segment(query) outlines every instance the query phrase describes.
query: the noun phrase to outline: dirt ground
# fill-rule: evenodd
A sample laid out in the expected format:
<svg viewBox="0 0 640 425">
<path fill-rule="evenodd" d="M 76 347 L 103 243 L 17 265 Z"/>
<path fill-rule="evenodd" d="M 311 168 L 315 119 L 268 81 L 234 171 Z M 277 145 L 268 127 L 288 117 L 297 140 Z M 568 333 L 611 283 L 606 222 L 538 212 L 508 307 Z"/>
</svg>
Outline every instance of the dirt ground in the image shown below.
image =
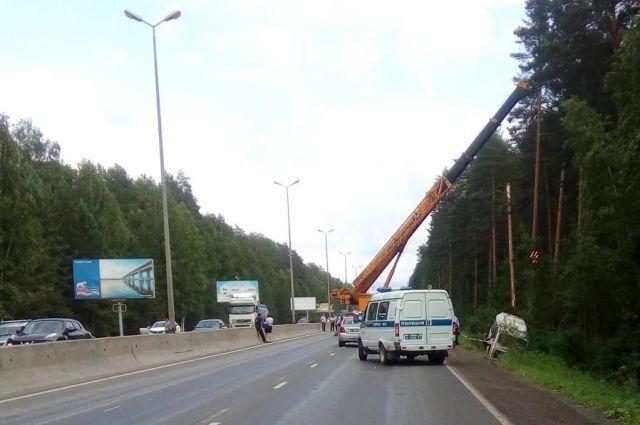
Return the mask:
<svg viewBox="0 0 640 425">
<path fill-rule="evenodd" d="M 450 351 L 445 364 L 453 367 L 470 383 L 501 413 L 514 425 L 527 425 L 564 424 L 568 425 L 617 424 L 617 422 L 608 419 L 601 413 L 578 405 L 559 394 L 541 387 L 494 365 L 488 358 L 483 358 L 460 347 Z"/>
</svg>

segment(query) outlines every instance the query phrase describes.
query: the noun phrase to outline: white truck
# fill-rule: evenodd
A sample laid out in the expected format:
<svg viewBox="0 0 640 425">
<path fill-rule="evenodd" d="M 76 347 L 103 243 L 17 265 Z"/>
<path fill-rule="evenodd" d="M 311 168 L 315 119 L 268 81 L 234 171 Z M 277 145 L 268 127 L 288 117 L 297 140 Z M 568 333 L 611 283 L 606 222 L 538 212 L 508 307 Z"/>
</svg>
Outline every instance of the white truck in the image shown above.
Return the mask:
<svg viewBox="0 0 640 425">
<path fill-rule="evenodd" d="M 257 316 L 259 301 L 258 294 L 254 292 L 252 293 L 238 293 L 230 294 L 229 299 L 228 311 L 229 315 L 229 324 L 231 328 L 244 327 L 253 327 Z"/>
</svg>

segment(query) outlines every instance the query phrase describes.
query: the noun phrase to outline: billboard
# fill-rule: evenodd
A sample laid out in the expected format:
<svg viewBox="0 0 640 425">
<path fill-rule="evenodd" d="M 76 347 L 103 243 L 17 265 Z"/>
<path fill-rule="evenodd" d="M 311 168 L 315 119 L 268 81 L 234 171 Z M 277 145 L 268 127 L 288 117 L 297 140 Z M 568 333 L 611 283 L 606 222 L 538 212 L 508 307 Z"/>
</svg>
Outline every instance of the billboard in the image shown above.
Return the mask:
<svg viewBox="0 0 640 425">
<path fill-rule="evenodd" d="M 97 299 L 132 299 L 155 298 L 155 288 L 154 267 L 152 259 L 79 259 L 73 261 L 74 299 L 86 300 Z"/>
<path fill-rule="evenodd" d="M 259 300 L 259 284 L 257 280 L 236 280 L 232 281 L 216 281 L 217 298 L 217 302 L 229 302 L 232 294 L 248 294 L 255 295 L 256 299 Z"/>
<path fill-rule="evenodd" d="M 316 310 L 317 306 L 315 297 L 294 297 L 294 310 L 297 311 L 312 310 Z"/>
</svg>

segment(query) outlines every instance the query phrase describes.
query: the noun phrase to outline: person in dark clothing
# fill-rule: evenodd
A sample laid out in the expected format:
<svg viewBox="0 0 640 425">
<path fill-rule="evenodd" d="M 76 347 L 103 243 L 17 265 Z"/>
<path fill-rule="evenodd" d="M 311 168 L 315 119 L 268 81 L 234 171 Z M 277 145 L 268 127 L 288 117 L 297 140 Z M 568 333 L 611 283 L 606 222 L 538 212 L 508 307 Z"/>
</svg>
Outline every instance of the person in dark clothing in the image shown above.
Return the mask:
<svg viewBox="0 0 640 425">
<path fill-rule="evenodd" d="M 262 342 L 266 342 L 266 338 L 263 327 L 264 319 L 261 313 L 258 313 L 254 323 L 257 333 Z"/>
</svg>

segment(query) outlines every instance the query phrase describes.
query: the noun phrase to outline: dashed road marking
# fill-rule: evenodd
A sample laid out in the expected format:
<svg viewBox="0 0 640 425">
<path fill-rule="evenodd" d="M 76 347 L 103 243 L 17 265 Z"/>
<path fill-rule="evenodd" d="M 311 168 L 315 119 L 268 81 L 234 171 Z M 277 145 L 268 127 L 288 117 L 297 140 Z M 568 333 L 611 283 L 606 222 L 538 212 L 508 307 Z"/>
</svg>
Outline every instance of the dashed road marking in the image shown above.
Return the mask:
<svg viewBox="0 0 640 425">
<path fill-rule="evenodd" d="M 273 389 L 279 389 L 286 385 L 288 382 L 286 381 L 282 381 L 284 382 L 281 382 L 273 387 Z"/>
<path fill-rule="evenodd" d="M 226 408 L 228 409 L 222 409 L 212 415 L 208 417 L 200 423 L 204 423 L 210 425 L 218 425 L 221 423 L 219 422 L 209 422 L 212 420 L 228 411 L 230 409 Z"/>
<path fill-rule="evenodd" d="M 105 411 L 102 412 L 107 412 L 117 409 L 121 407 L 120 405 L 116 406 L 103 410 Z"/>
<path fill-rule="evenodd" d="M 330 356 L 335 356 L 336 353 L 334 352 L 329 353 Z"/>
<path fill-rule="evenodd" d="M 310 365 L 310 368 L 314 368 L 318 366 L 318 364 L 316 363 L 314 363 Z"/>
</svg>

